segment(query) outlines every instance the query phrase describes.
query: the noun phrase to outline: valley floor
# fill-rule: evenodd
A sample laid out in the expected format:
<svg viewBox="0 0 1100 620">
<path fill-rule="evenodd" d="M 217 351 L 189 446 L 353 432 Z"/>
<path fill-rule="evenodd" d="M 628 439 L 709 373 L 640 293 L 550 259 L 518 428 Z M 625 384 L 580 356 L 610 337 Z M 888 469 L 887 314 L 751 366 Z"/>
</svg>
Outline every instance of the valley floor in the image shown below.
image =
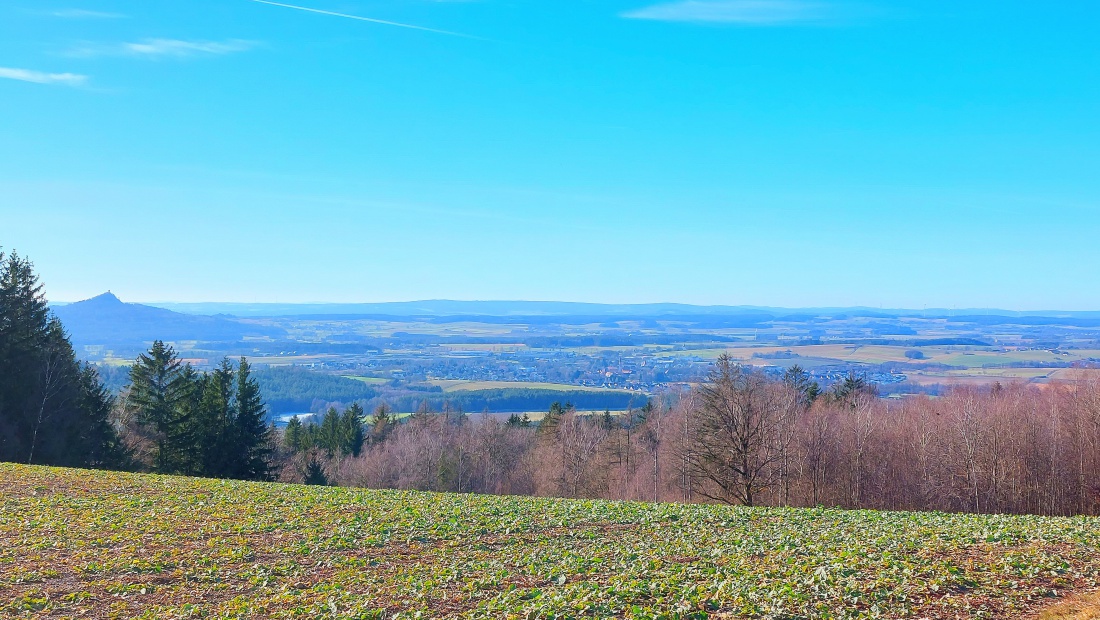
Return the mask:
<svg viewBox="0 0 1100 620">
<path fill-rule="evenodd" d="M 1100 519 L 1054 518 L 627 503 L 306 487 L 45 468 L 0 464 L 0 617 L 161 618 L 208 617 L 444 617 L 1005 618 L 1028 617 L 1066 597 L 1096 589 L 1100 575 Z"/>
</svg>

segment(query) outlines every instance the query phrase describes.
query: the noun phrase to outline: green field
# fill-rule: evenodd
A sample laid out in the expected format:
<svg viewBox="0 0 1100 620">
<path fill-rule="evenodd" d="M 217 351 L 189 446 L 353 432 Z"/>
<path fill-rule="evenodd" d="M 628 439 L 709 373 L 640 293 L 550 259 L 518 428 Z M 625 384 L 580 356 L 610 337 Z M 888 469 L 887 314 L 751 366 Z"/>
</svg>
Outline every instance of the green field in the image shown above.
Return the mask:
<svg viewBox="0 0 1100 620">
<path fill-rule="evenodd" d="M 370 384 L 386 384 L 391 382 L 389 378 L 381 377 L 359 376 L 343 375 L 350 379 L 351 379 Z"/>
<path fill-rule="evenodd" d="M 0 464 L 0 617 L 139 617 L 146 618 L 249 617 L 352 618 L 479 617 L 483 618 L 606 617 L 663 618 L 1023 618 L 1069 594 L 1096 587 L 1100 569 L 1100 521 L 1094 518 L 1046 518 L 645 504 L 322 488 L 68 470 Z"/>
</svg>

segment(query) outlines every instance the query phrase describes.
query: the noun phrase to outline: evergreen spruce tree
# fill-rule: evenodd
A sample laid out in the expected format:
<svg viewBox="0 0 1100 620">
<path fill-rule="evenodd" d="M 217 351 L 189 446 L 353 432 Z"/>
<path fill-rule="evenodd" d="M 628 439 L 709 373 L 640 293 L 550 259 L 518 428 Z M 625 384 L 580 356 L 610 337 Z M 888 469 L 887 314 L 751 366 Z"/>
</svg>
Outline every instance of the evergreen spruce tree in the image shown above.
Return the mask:
<svg viewBox="0 0 1100 620">
<path fill-rule="evenodd" d="M 315 453 L 311 453 L 305 465 L 304 477 L 304 484 L 311 485 L 327 486 L 329 483 L 324 468 L 324 464 Z"/>
<path fill-rule="evenodd" d="M 555 436 L 562 418 L 571 406 L 568 402 L 564 406 L 559 402 L 555 402 L 551 404 L 548 412 L 541 421 L 538 427 L 538 433 L 544 437 Z"/>
<path fill-rule="evenodd" d="M 319 448 L 321 439 L 320 434 L 320 427 L 312 417 L 310 422 L 304 426 L 303 441 L 302 450 L 309 449 Z"/>
<path fill-rule="evenodd" d="M 82 416 L 78 405 L 80 397 L 79 365 L 75 358 L 75 354 L 59 321 L 54 317 L 47 321 L 44 340 L 39 351 L 29 405 L 26 409 L 27 433 L 27 463 L 43 463 L 66 466 L 78 465 L 84 461 L 80 443 Z"/>
<path fill-rule="evenodd" d="M 345 409 L 341 419 L 342 433 L 344 440 L 344 445 L 340 446 L 342 454 L 359 457 L 365 438 L 363 423 L 364 410 L 358 403 L 354 403 Z"/>
<path fill-rule="evenodd" d="M 820 396 L 821 392 L 820 386 L 817 382 L 812 380 L 811 375 L 800 366 L 796 364 L 787 369 L 784 373 L 782 380 L 784 384 L 794 389 L 800 394 L 803 406 L 808 407 Z"/>
<path fill-rule="evenodd" d="M 198 415 L 195 420 L 195 428 L 198 439 L 199 467 L 195 474 L 207 477 L 236 477 L 236 463 L 238 459 L 236 428 L 237 406 L 234 398 L 235 384 L 235 371 L 228 358 L 223 358 L 219 366 L 204 376 L 202 384 L 202 397 Z"/>
<path fill-rule="evenodd" d="M 0 461 L 28 462 L 32 429 L 33 397 L 38 381 L 40 355 L 47 338 L 48 308 L 39 282 L 30 262 L 13 253 L 7 256 L 0 251 Z"/>
<path fill-rule="evenodd" d="M 384 403 L 377 406 L 372 416 L 370 442 L 373 444 L 384 442 L 390 431 L 394 423 L 394 418 L 390 413 L 389 406 Z"/>
<path fill-rule="evenodd" d="M 101 383 L 97 371 L 89 365 L 83 365 L 79 374 L 81 400 L 79 405 L 86 423 L 81 425 L 79 435 L 83 453 L 87 455 L 86 465 L 95 468 L 123 470 L 133 469 L 134 464 L 132 458 L 120 438 L 114 423 L 113 416 L 116 400 L 107 388 Z"/>
<path fill-rule="evenodd" d="M 130 371 L 129 406 L 133 408 L 139 422 L 149 427 L 154 434 L 153 470 L 159 473 L 190 473 L 190 451 L 194 449 L 194 440 L 189 413 L 184 405 L 192 387 L 191 380 L 185 375 L 183 366 L 174 349 L 158 339 L 148 352 L 140 355 Z"/>
<path fill-rule="evenodd" d="M 126 453 L 110 420 L 113 402 L 103 388 L 95 371 L 79 363 L 61 323 L 50 315 L 41 285 L 31 263 L 15 254 L 7 255 L 0 250 L 0 460 L 65 466 L 120 467 L 127 463 Z"/>
<path fill-rule="evenodd" d="M 341 451 L 342 439 L 341 416 L 334 407 L 330 407 L 327 411 L 318 430 L 318 438 L 316 442 L 317 446 L 325 451 L 330 458 Z"/>
<path fill-rule="evenodd" d="M 258 382 L 251 375 L 251 368 L 246 359 L 242 357 L 237 368 L 236 415 L 234 436 L 236 440 L 235 453 L 236 467 L 233 473 L 235 477 L 251 480 L 268 480 L 271 476 L 270 458 L 273 450 L 271 428 L 266 423 L 267 411 L 263 402 Z"/>
<path fill-rule="evenodd" d="M 510 427 L 527 428 L 531 426 L 531 421 L 527 413 L 525 411 L 522 415 L 514 413 L 510 414 L 505 424 Z"/>
<path fill-rule="evenodd" d="M 176 448 L 178 469 L 177 473 L 191 475 L 202 475 L 204 455 L 202 449 L 203 438 L 201 434 L 200 421 L 202 417 L 202 403 L 206 375 L 197 371 L 189 364 L 184 364 L 180 373 L 179 383 L 180 387 L 179 399 L 176 403 L 177 424 L 174 437 L 174 444 Z"/>
<path fill-rule="evenodd" d="M 284 431 L 283 438 L 285 447 L 294 452 L 302 451 L 305 435 L 302 423 L 296 414 L 289 421 Z"/>
</svg>

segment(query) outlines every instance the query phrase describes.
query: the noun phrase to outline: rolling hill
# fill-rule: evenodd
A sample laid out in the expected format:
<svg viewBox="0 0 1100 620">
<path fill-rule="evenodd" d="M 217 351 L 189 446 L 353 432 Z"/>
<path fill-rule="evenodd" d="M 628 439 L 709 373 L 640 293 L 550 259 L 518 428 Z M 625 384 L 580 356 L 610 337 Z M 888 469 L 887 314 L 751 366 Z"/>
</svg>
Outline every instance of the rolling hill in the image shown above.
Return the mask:
<svg viewBox="0 0 1100 620">
<path fill-rule="evenodd" d="M 186 340 L 191 341 L 236 342 L 249 337 L 281 338 L 286 335 L 284 330 L 274 327 L 249 324 L 231 317 L 184 314 L 162 308 L 133 303 L 125 303 L 108 291 L 90 299 L 70 304 L 54 306 L 52 310 L 69 332 L 74 343 L 81 345 L 112 344 L 142 344 L 158 339 L 168 341 Z"/>
</svg>

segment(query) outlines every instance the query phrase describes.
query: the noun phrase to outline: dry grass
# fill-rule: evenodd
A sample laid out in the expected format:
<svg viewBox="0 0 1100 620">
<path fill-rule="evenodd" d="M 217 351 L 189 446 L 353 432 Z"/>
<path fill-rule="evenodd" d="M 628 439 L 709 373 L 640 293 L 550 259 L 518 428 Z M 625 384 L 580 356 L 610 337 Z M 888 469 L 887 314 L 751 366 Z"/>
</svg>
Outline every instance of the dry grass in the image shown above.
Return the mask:
<svg viewBox="0 0 1100 620">
<path fill-rule="evenodd" d="M 1035 620 L 1100 620 L 1100 592 L 1093 592 L 1063 601 L 1043 611 L 1037 616 Z"/>
</svg>

